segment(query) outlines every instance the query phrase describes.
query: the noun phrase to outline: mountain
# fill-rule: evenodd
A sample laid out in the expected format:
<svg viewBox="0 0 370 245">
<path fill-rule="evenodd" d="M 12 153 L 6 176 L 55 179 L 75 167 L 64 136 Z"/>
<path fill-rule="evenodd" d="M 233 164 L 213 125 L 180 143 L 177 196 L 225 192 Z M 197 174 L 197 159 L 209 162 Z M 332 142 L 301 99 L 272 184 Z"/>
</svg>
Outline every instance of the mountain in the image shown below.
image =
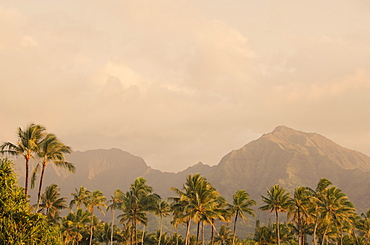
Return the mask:
<svg viewBox="0 0 370 245">
<path fill-rule="evenodd" d="M 370 157 L 359 152 L 347 149 L 318 134 L 301 132 L 284 126 L 279 126 L 272 132 L 264 135 L 239 149 L 232 151 L 222 158 L 219 164 L 215 166 L 210 166 L 199 163 L 180 172 L 176 173 L 164 172 L 150 168 L 143 159 L 118 149 L 102 150 L 92 150 L 84 152 L 75 152 L 68 156 L 68 161 L 73 162 L 77 168 L 76 174 L 70 174 L 48 166 L 45 179 L 45 186 L 52 183 L 58 184 L 61 188 L 63 194 L 68 195 L 80 186 L 84 186 L 91 190 L 99 189 L 109 198 L 117 188 L 126 191 L 135 178 L 141 176 L 147 179 L 147 183 L 153 187 L 154 191 L 165 197 L 173 195 L 169 188 L 174 186 L 181 188 L 187 175 L 199 173 L 206 177 L 228 200 L 238 189 L 245 189 L 256 200 L 260 202 L 260 196 L 266 194 L 266 189 L 275 184 L 280 184 L 290 191 L 299 186 L 315 187 L 320 178 L 327 178 L 344 191 L 355 204 L 357 209 L 363 212 L 370 207 L 369 189 L 370 185 Z M 23 161 L 19 160 L 21 164 L 17 164 L 22 172 Z"/>
<path fill-rule="evenodd" d="M 55 183 L 60 187 L 62 195 L 68 196 L 81 186 L 84 186 L 90 190 L 100 190 L 105 194 L 108 199 L 113 193 L 118 188 L 124 191 L 128 190 L 130 185 L 138 176 L 142 176 L 149 168 L 143 159 L 126 152 L 119 149 L 104 150 L 100 149 L 98 150 L 90 150 L 83 152 L 76 151 L 67 156 L 67 161 L 73 163 L 76 167 L 76 171 L 73 175 L 63 169 L 57 168 L 52 164 L 47 165 L 43 187 Z M 20 184 L 23 186 L 24 179 L 23 175 L 24 169 L 24 159 L 17 159 L 18 172 L 20 176 Z M 36 189 L 30 192 L 31 196 L 35 198 L 37 196 Z"/>
<path fill-rule="evenodd" d="M 370 186 L 370 157 L 356 151 L 350 150 L 340 146 L 332 141 L 316 133 L 306 133 L 294 130 L 284 126 L 280 126 L 270 133 L 262 136 L 258 139 L 249 143 L 240 149 L 232 151 L 224 157 L 213 172 L 209 174 L 209 180 L 217 186 L 221 192 L 230 194 L 239 189 L 246 189 L 255 200 L 260 200 L 260 196 L 265 194 L 267 188 L 275 184 L 279 184 L 285 187 L 287 190 L 292 191 L 299 186 L 306 186 L 315 188 L 320 178 L 327 178 L 344 191 L 361 211 L 370 207 L 370 199 L 367 194 Z"/>
</svg>

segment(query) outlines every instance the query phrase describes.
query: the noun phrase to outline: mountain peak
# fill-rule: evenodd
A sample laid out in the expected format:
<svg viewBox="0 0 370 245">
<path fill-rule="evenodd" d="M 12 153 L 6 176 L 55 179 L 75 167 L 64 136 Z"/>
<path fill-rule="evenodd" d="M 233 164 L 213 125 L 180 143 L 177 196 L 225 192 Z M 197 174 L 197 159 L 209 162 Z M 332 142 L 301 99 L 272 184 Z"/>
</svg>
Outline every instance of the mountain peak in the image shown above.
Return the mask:
<svg viewBox="0 0 370 245">
<path fill-rule="evenodd" d="M 275 134 L 283 133 L 288 134 L 300 132 L 296 130 L 291 128 L 284 125 L 279 125 L 281 126 L 278 126 L 270 133 Z"/>
<path fill-rule="evenodd" d="M 308 133 L 300 131 L 284 126 L 278 126 L 270 133 L 263 135 L 260 139 L 265 148 L 268 148 L 262 142 L 269 142 L 276 145 L 282 150 L 296 154 L 301 154 L 301 156 L 306 158 L 308 157 L 312 158 L 313 162 L 317 163 L 330 162 L 345 169 L 360 169 L 363 171 L 370 171 L 369 157 L 361 153 L 342 147 L 331 140 L 317 133 Z"/>
<path fill-rule="evenodd" d="M 179 173 L 193 174 L 198 173 L 202 173 L 207 171 L 212 168 L 212 167 L 201 162 L 198 162 L 198 163 L 194 165 L 189 167 L 183 171 Z"/>
</svg>

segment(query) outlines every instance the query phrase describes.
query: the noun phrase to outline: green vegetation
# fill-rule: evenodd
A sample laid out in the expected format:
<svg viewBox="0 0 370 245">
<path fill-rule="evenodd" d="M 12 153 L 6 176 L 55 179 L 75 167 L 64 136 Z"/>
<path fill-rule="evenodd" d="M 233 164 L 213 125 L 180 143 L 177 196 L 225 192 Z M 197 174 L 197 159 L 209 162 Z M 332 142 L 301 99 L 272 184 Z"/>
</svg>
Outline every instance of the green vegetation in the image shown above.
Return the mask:
<svg viewBox="0 0 370 245">
<path fill-rule="evenodd" d="M 18 187 L 16 178 L 10 161 L 6 159 L 1 159 L 0 162 L 0 238 L 1 244 L 62 244 L 62 240 L 60 230 L 58 226 L 50 226 L 50 219 L 45 215 L 37 213 L 33 213 L 25 195 L 23 188 Z"/>
<path fill-rule="evenodd" d="M 243 239 L 237 237 L 236 230 L 238 216 L 243 221 L 248 221 L 248 216 L 253 217 L 257 208 L 256 203 L 245 190 L 239 190 L 234 194 L 232 202 L 228 203 L 206 179 L 198 174 L 188 176 L 182 189 L 172 188 L 175 195 L 167 201 L 156 195 L 143 178 L 136 179 L 127 192 L 116 190 L 109 201 L 99 190 L 91 191 L 82 186 L 71 194 L 68 208 L 67 197 L 61 197 L 59 188 L 54 184 L 46 187 L 40 198 L 39 213 L 33 212 L 22 187 L 18 187 L 11 161 L 5 158 L 0 160 L 0 236 L 1 244 L 156 244 L 160 245 L 221 244 L 303 244 L 312 242 L 312 244 L 370 244 L 370 209 L 366 214 L 356 215 L 354 206 L 343 192 L 325 179 L 320 180 L 316 190 L 299 186 L 291 197 L 281 186 L 275 185 L 267 190 L 267 196 L 263 196 L 262 201 L 266 203 L 259 209 L 273 212 L 276 221 L 272 224 L 261 225 L 260 221 L 256 219 L 255 232 Z M 162 231 L 162 220 L 168 216 L 172 217 L 174 229 L 181 225 L 187 228 L 184 237 L 176 232 L 172 234 Z M 153 218 L 159 220 L 156 233 L 145 233 L 149 213 L 153 213 Z M 95 208 L 103 212 L 108 209 L 112 217 L 112 222 L 104 222 L 95 215 Z M 280 223 L 279 212 L 288 212 L 288 222 Z M 61 216 L 62 210 L 69 210 L 68 214 Z M 210 226 L 210 234 L 206 234 L 206 225 Z M 191 229 L 192 224 L 196 226 L 196 231 Z M 114 221 L 118 218 L 119 222 L 115 226 Z M 217 229 L 216 221 L 220 222 Z M 71 210 L 76 205 L 76 211 Z"/>
<path fill-rule="evenodd" d="M 262 206 L 258 207 L 256 201 L 251 199 L 246 190 L 237 190 L 230 203 L 216 190 L 210 182 L 199 174 L 189 175 L 181 189 L 172 187 L 173 196 L 165 200 L 155 193 L 152 187 L 148 186 L 144 178 L 137 178 L 126 193 L 118 188 L 108 200 L 100 190 L 91 191 L 82 186 L 73 193 L 70 198 L 61 196 L 59 187 L 54 184 L 46 187 L 41 194 L 43 170 L 50 162 L 74 172 L 75 168 L 73 164 L 66 162 L 64 155 L 70 152 L 70 148 L 62 143 L 52 134 L 45 134 L 45 129 L 38 125 L 31 125 L 27 130 L 18 132 L 19 140 L 18 144 L 4 143 L 1 147 L 2 154 L 22 155 L 28 164 L 31 158 L 38 157 L 42 168 L 37 203 L 32 207 L 27 199 L 27 180 L 24 188 L 18 186 L 11 161 L 6 158 L 0 158 L 0 244 L 101 244 L 194 245 L 205 244 L 216 245 L 252 244 L 256 245 L 285 244 L 370 244 L 370 210 L 365 214 L 358 215 L 353 205 L 345 194 L 327 179 L 321 179 L 314 190 L 308 187 L 297 187 L 291 195 L 281 186 L 275 185 L 267 189 L 267 194 L 261 197 Z M 274 222 L 263 224 L 255 218 L 257 210 L 268 211 L 274 215 Z M 251 223 L 250 218 L 255 222 L 254 233 L 247 234 L 245 230 L 237 233 L 237 224 L 241 221 Z M 96 208 L 102 213 L 109 211 L 108 222 L 101 221 L 96 215 Z M 150 219 L 157 219 L 156 231 L 145 231 Z M 281 213 L 287 213 L 287 221 L 281 222 Z M 170 221 L 173 227 L 164 226 L 164 221 Z M 178 232 L 179 226 L 184 228 L 184 235 Z"/>
</svg>

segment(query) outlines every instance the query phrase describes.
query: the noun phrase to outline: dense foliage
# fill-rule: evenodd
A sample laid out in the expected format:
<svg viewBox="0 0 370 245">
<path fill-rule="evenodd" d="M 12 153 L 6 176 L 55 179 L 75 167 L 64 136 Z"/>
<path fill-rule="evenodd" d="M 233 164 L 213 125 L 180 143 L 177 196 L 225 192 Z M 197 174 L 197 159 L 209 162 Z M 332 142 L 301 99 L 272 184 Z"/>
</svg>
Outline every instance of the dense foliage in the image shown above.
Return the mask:
<svg viewBox="0 0 370 245">
<path fill-rule="evenodd" d="M 48 218 L 41 214 L 32 212 L 29 204 L 24 193 L 24 188 L 18 187 L 16 178 L 9 160 L 5 159 L 1 159 L 0 162 L 0 238 L 1 244 L 62 244 L 62 239 L 59 226 L 50 226 Z"/>
</svg>

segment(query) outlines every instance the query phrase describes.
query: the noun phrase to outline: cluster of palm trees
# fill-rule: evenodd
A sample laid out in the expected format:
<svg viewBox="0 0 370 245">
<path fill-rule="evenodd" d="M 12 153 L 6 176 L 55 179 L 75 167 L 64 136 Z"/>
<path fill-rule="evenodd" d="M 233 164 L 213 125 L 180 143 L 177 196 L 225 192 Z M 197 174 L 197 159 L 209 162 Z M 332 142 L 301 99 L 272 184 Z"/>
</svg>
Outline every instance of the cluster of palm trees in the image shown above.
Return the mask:
<svg viewBox="0 0 370 245">
<path fill-rule="evenodd" d="M 246 220 L 245 213 L 254 216 L 254 211 L 250 207 L 257 204 L 255 201 L 250 199 L 249 194 L 242 190 L 239 191 L 234 194 L 232 204 L 229 204 L 209 182 L 199 174 L 198 174 L 188 176 L 182 190 L 175 188 L 171 188 L 177 195 L 177 197 L 173 197 L 171 205 L 173 212 L 173 222 L 176 227 L 179 224 L 185 224 L 187 228 L 185 238 L 185 245 L 190 244 L 190 229 L 192 221 L 197 225 L 196 240 L 197 245 L 199 242 L 200 231 L 201 229 L 202 244 L 205 244 L 204 228 L 206 224 L 211 226 L 211 244 L 214 244 L 214 235 L 216 231 L 216 227 L 215 225 L 217 220 L 225 222 L 229 222 L 234 216 L 234 226 L 232 244 L 235 244 L 237 219 L 240 217 L 244 220 Z"/>
<path fill-rule="evenodd" d="M 59 215 L 61 209 L 67 209 L 67 203 L 66 198 L 60 198 L 59 190 L 54 188 L 54 195 L 48 195 L 53 197 L 53 200 L 47 201 L 48 188 L 53 188 L 55 185 L 46 188 L 45 194 L 42 195 L 42 202 L 40 205 L 42 211 L 47 217 L 51 217 L 50 221 L 55 225 L 60 225 L 65 244 L 95 244 L 98 242 L 110 243 L 111 244 L 120 242 L 128 244 L 135 244 L 144 243 L 145 231 L 138 231 L 138 224 L 146 226 L 148 221 L 147 216 L 148 212 L 152 212 L 162 219 L 170 214 L 171 210 L 167 202 L 161 199 L 159 195 L 153 193 L 152 188 L 146 184 L 146 180 L 138 177 L 130 187 L 130 190 L 125 193 L 118 188 L 114 193 L 110 200 L 107 200 L 99 190 L 92 192 L 82 186 L 73 193 L 69 206 L 70 212 L 63 219 Z M 110 224 L 99 220 L 94 214 L 95 208 L 105 214 L 105 211 L 110 211 L 112 216 L 112 220 Z M 160 244 L 162 233 L 162 228 L 160 228 L 158 241 L 155 244 Z M 117 216 L 122 228 L 117 227 L 114 223 Z M 55 208 L 51 208 L 48 204 L 54 203 Z M 114 212 L 118 210 L 121 212 L 118 216 Z M 74 206 L 76 206 L 76 210 L 72 211 Z"/>
<path fill-rule="evenodd" d="M 15 144 L 8 142 L 3 143 L 0 147 L 0 153 L 5 154 L 19 156 L 23 156 L 25 160 L 25 195 L 28 196 L 30 159 L 37 159 L 38 163 L 32 173 L 31 184 L 31 188 L 34 187 L 37 175 L 41 167 L 41 173 L 39 181 L 38 195 L 37 199 L 36 210 L 38 210 L 40 201 L 43 181 L 46 167 L 51 163 L 53 163 L 58 167 L 66 168 L 70 172 L 75 172 L 75 166 L 71 163 L 67 162 L 64 155 L 71 153 L 71 148 L 63 143 L 53 134 L 47 133 L 45 127 L 41 126 L 42 125 L 30 124 L 24 131 L 22 128 L 18 128 L 17 136 L 19 141 Z"/>
<path fill-rule="evenodd" d="M 201 243 L 205 245 L 205 237 L 204 226 L 211 225 L 211 244 L 223 242 L 222 226 L 220 233 L 216 229 L 216 220 L 229 223 L 233 218 L 235 222 L 232 237 L 232 244 L 236 243 L 236 222 L 239 216 L 243 221 L 247 219 L 246 214 L 254 216 L 254 211 L 250 207 L 256 204 L 244 190 L 238 191 L 233 198 L 233 203 L 229 204 L 207 180 L 198 174 L 187 177 L 183 190 L 171 188 L 178 195 L 169 199 L 171 201 L 164 200 L 157 194 L 153 192 L 152 187 L 148 186 L 144 178 L 137 178 L 126 193 L 117 189 L 108 201 L 99 190 L 92 192 L 82 186 L 74 192 L 68 206 L 66 197 L 60 197 L 60 189 L 54 184 L 47 187 L 41 196 L 40 211 L 47 216 L 51 224 L 60 228 L 65 244 L 92 244 L 97 242 L 135 244 L 147 244 L 170 245 L 199 244 L 200 232 L 202 239 Z M 177 231 L 178 225 L 186 225 L 186 232 L 184 240 L 177 232 L 171 236 L 163 232 L 162 225 L 164 217 L 170 220 L 169 216 L 173 218 L 171 222 Z M 148 212 L 153 214 L 159 218 L 159 228 L 157 233 L 146 234 L 145 229 L 148 223 Z M 94 214 L 95 207 L 102 212 L 110 211 L 112 216 L 110 224 L 99 220 Z M 192 222 L 196 224 L 197 228 L 196 236 L 190 234 Z M 61 210 L 69 208 L 69 213 L 61 218 Z M 117 217 L 121 228 L 114 224 Z M 141 226 L 142 230 L 137 229 Z"/>
<path fill-rule="evenodd" d="M 66 199 L 59 196 L 57 187 L 53 185 L 47 187 L 41 199 L 40 208 L 53 224 L 59 224 L 66 244 L 91 244 L 98 241 L 113 244 L 156 244 L 160 245 L 223 244 L 295 244 L 302 245 L 312 241 L 312 244 L 370 244 L 370 210 L 365 214 L 357 216 L 353 205 L 345 194 L 326 179 L 321 179 L 315 189 L 300 187 L 295 189 L 292 196 L 279 185 L 274 185 L 267 190 L 267 195 L 262 197 L 263 204 L 258 209 L 274 214 L 275 222 L 266 226 L 261 226 L 259 221 L 256 222 L 255 233 L 242 240 L 237 237 L 237 229 L 238 219 L 245 220 L 256 215 L 253 208 L 256 204 L 245 190 L 239 190 L 233 195 L 232 202 L 228 203 L 212 185 L 202 175 L 196 174 L 187 177 L 182 189 L 170 188 L 175 192 L 175 196 L 165 200 L 155 193 L 143 178 L 136 179 L 127 192 L 116 190 L 110 200 L 106 199 L 99 190 L 92 192 L 83 187 L 76 189 L 69 204 L 70 211 L 67 216 L 59 218 L 60 210 L 67 208 Z M 148 234 L 145 229 L 148 223 L 148 213 L 152 213 L 158 217 L 159 225 L 157 232 Z M 98 219 L 94 214 L 95 207 L 103 213 L 110 210 L 112 218 L 110 223 L 106 223 Z M 176 231 L 172 236 L 162 231 L 162 221 L 165 218 L 170 221 Z M 179 225 L 183 225 L 186 229 L 183 238 L 177 231 Z M 286 213 L 286 221 L 281 222 L 280 213 Z M 210 228 L 210 234 L 205 235 L 205 228 L 208 224 Z M 115 225 L 116 217 L 119 224 Z M 72 211 L 75 205 L 77 210 Z"/>
<path fill-rule="evenodd" d="M 315 190 L 308 187 L 300 187 L 294 190 L 293 197 L 280 186 L 276 185 L 267 190 L 267 196 L 261 196 L 265 205 L 260 207 L 261 210 L 268 211 L 275 214 L 276 220 L 275 224 L 276 234 L 276 243 L 281 244 L 279 213 L 287 213 L 289 224 L 288 224 L 297 236 L 298 244 L 302 245 L 306 243 L 305 237 L 308 235 L 312 236 L 312 244 L 369 244 L 370 242 L 368 235 L 369 222 L 368 218 L 369 212 L 365 215 L 357 216 L 354 206 L 343 192 L 326 179 L 321 178 Z M 269 243 L 260 243 L 264 245 Z"/>
</svg>

